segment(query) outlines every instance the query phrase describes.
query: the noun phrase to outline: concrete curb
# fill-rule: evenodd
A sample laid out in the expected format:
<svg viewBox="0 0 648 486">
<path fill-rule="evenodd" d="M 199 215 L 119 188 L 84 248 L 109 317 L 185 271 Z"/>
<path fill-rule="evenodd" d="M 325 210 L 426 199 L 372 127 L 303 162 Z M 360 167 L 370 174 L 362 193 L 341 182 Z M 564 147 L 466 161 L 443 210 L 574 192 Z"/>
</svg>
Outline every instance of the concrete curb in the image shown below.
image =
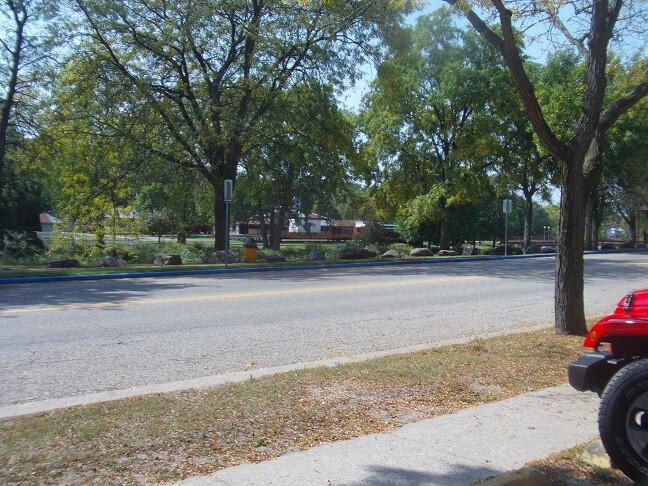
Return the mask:
<svg viewBox="0 0 648 486">
<path fill-rule="evenodd" d="M 0 406 L 0 420 L 61 409 L 161 393 L 169 393 L 192 389 L 208 389 L 232 383 L 239 383 L 251 379 L 295 371 L 323 367 L 333 367 L 344 364 L 361 362 L 370 359 L 433 349 L 454 344 L 460 344 L 472 341 L 475 337 L 465 337 L 435 342 L 343 357 L 339 357 L 303 363 L 297 363 L 286 365 L 227 373 L 131 388 L 98 392 L 75 396 L 64 397 Z M 484 334 L 480 336 L 485 338 L 536 331 L 548 327 L 540 324 Z"/>
<path fill-rule="evenodd" d="M 555 257 L 555 253 L 542 254 L 519 255 L 505 256 L 469 256 L 426 258 L 408 260 L 337 263 L 325 264 L 248 267 L 230 267 L 200 270 L 182 270 L 102 274 L 24 277 L 6 278 L 0 278 L 0 285 L 27 283 L 37 283 L 118 279 L 209 275 L 218 274 L 236 274 L 276 271 L 313 270 L 361 267 L 409 265 L 426 264 L 430 265 L 501 260 L 507 259 L 514 260 L 518 259 L 547 258 Z M 632 252 L 646 252 L 648 248 L 588 251 L 584 254 L 602 254 Z"/>
<path fill-rule="evenodd" d="M 441 257 L 434 259 L 427 258 L 412 260 L 337 263 L 325 264 L 248 267 L 237 267 L 194 270 L 183 270 L 102 274 L 48 276 L 0 278 L 0 285 L 27 283 L 36 283 L 117 279 L 187 276 L 197 276 L 219 274 L 236 274 L 278 271 L 313 270 L 344 268 L 355 268 L 382 266 L 416 265 L 421 264 L 435 265 L 439 264 L 462 263 L 508 259 L 527 259 L 532 258 L 555 257 L 555 254 L 535 254 L 531 255 L 501 256 L 455 257 Z"/>
</svg>

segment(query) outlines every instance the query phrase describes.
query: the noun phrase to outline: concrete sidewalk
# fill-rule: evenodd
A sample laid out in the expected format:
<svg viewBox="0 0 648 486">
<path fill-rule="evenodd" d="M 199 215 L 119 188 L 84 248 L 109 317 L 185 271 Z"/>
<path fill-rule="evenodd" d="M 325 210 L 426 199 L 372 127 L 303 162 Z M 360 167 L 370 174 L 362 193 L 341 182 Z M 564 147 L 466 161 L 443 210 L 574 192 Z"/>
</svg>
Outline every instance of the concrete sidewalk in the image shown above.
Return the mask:
<svg viewBox="0 0 648 486">
<path fill-rule="evenodd" d="M 288 454 L 277 459 L 257 464 L 246 464 L 222 470 L 209 476 L 190 478 L 175 484 L 185 486 L 261 486 L 270 485 L 293 486 L 361 486 L 378 486 L 467 485 L 520 468 L 526 463 L 587 441 L 597 436 L 597 411 L 599 399 L 594 393 L 578 393 L 567 385 L 530 393 L 510 399 L 463 410 L 456 413 L 408 425 L 393 431 L 320 446 L 306 451 Z"/>
</svg>

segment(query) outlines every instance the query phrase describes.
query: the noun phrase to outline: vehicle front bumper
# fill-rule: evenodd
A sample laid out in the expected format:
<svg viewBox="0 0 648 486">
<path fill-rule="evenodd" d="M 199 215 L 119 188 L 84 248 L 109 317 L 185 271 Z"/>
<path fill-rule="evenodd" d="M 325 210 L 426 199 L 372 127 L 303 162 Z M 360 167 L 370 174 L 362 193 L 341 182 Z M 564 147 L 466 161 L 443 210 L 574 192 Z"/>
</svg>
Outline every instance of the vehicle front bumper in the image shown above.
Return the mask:
<svg viewBox="0 0 648 486">
<path fill-rule="evenodd" d="M 618 361 L 614 360 L 611 353 L 607 352 L 591 352 L 583 355 L 576 361 L 569 366 L 568 371 L 569 384 L 578 391 L 593 391 L 600 395 L 608 382 L 620 367 Z"/>
</svg>

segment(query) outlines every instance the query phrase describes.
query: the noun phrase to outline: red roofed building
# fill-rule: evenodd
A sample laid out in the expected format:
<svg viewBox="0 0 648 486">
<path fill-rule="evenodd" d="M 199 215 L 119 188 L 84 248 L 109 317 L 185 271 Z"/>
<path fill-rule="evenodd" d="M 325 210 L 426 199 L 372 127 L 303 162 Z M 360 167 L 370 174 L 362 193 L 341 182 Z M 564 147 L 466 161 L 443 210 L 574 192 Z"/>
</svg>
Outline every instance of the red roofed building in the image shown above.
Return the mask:
<svg viewBox="0 0 648 486">
<path fill-rule="evenodd" d="M 62 222 L 62 220 L 48 213 L 41 213 L 39 216 L 39 220 L 41 227 L 42 232 L 50 233 L 53 231 L 54 225 Z"/>
</svg>

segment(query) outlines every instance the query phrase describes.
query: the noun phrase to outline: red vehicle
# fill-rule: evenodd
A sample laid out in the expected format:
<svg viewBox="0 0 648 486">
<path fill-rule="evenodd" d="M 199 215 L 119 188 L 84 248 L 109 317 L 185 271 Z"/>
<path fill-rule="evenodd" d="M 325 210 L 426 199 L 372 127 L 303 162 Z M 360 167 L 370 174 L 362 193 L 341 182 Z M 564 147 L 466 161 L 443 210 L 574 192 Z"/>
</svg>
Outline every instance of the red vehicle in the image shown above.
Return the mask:
<svg viewBox="0 0 648 486">
<path fill-rule="evenodd" d="M 580 391 L 594 391 L 601 397 L 598 420 L 601 439 L 613 465 L 621 470 L 634 481 L 648 484 L 648 288 L 630 293 L 619 302 L 614 313 L 598 321 L 589 331 L 583 345 L 594 350 L 581 357 L 569 367 L 568 373 L 571 386 Z"/>
</svg>

